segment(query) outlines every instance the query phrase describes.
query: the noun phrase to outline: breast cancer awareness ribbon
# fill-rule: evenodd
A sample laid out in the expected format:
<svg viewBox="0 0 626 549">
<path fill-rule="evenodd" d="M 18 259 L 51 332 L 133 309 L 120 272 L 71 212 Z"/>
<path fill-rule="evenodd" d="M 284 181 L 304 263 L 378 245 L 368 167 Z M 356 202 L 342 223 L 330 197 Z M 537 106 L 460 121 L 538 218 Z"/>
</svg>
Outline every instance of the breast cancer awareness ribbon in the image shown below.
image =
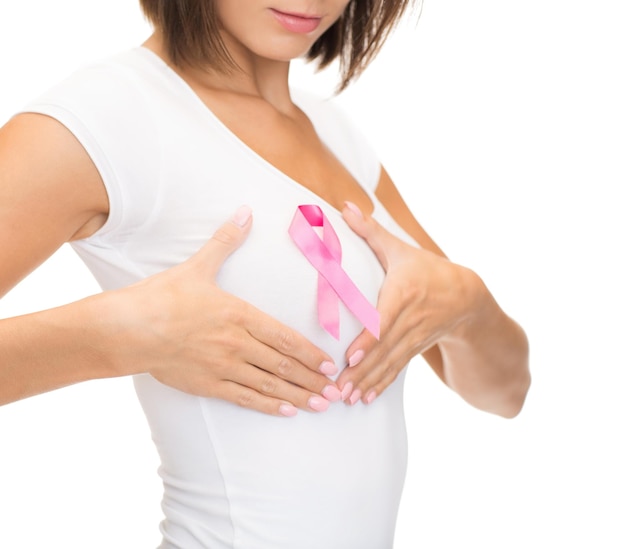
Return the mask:
<svg viewBox="0 0 626 549">
<path fill-rule="evenodd" d="M 302 253 L 318 272 L 318 318 L 322 327 L 334 337 L 339 340 L 339 301 L 340 299 L 368 331 L 378 339 L 380 334 L 380 316 L 375 307 L 370 304 L 341 266 L 342 252 L 340 243 L 336 233 L 319 206 L 313 205 L 300 205 L 296 210 L 294 217 L 289 228 L 289 234 Z M 322 227 L 322 238 L 320 238 L 313 227 Z"/>
</svg>

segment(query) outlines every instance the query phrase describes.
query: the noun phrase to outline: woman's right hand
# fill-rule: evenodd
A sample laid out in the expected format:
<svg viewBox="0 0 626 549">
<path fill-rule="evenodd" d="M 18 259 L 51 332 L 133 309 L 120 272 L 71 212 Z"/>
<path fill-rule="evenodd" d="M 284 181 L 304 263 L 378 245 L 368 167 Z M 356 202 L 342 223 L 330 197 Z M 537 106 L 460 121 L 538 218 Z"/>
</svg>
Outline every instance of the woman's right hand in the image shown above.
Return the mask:
<svg viewBox="0 0 626 549">
<path fill-rule="evenodd" d="M 253 224 L 247 208 L 223 225 L 197 254 L 182 264 L 123 289 L 101 293 L 52 309 L 0 320 L 0 405 L 83 381 L 146 372 L 165 384 L 190 393 L 227 400 L 268 414 L 293 415 L 298 408 L 320 412 L 339 397 L 337 386 L 323 374 L 332 375 L 336 370 L 329 356 L 296 332 L 239 299 L 219 289 L 214 279 L 223 262 L 246 238 Z M 105 186 L 89 155 L 71 132 L 53 118 L 36 114 L 19 114 L 0 130 L 0 297 L 66 242 L 91 236 L 107 220 L 109 204 Z"/>
<path fill-rule="evenodd" d="M 325 411 L 331 402 L 340 400 L 341 396 L 335 384 L 325 376 L 338 372 L 332 359 L 300 334 L 252 306 L 219 288 L 214 280 L 223 263 L 245 240 L 252 226 L 251 210 L 244 206 L 237 211 L 231 220 L 222 225 L 200 251 L 183 263 L 126 288 L 113 292 L 120 299 L 110 296 L 123 313 L 124 339 L 130 338 L 129 344 L 116 346 L 114 360 L 120 364 L 127 361 L 165 384 L 188 393 L 226 400 L 247 408 L 274 415 L 293 416 L 299 408 L 311 411 Z"/>
</svg>

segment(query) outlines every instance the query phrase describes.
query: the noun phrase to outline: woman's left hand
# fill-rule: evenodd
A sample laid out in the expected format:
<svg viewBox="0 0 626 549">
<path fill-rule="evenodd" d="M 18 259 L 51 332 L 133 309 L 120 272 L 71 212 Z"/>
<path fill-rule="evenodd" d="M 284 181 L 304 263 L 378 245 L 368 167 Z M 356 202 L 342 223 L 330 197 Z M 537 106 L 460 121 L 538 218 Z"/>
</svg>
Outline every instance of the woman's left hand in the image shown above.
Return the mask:
<svg viewBox="0 0 626 549">
<path fill-rule="evenodd" d="M 385 279 L 380 291 L 377 306 L 381 319 L 381 335 L 378 341 L 365 329 L 347 349 L 346 360 L 350 367 L 344 369 L 337 381 L 345 401 L 353 405 L 361 399 L 368 405 L 389 386 L 412 358 L 428 349 L 450 333 L 479 306 L 481 281 L 472 271 L 451 262 L 442 256 L 406 243 L 390 233 L 369 216 L 365 216 L 352 204 L 348 203 L 343 211 L 343 216 L 348 225 L 367 242 L 377 256 L 386 273 Z"/>
</svg>

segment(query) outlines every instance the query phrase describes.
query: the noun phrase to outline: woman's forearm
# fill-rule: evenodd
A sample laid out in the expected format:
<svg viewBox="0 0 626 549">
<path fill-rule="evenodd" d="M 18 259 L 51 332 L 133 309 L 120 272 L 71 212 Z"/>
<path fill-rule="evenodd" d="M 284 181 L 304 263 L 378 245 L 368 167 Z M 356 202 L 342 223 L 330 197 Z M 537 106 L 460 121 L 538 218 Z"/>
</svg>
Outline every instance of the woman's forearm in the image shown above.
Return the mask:
<svg viewBox="0 0 626 549">
<path fill-rule="evenodd" d="M 113 295 L 109 293 L 104 293 L 63 306 L 48 310 L 22 316 L 0 320 L 0 405 L 90 379 L 114 377 L 131 373 L 120 369 L 121 362 L 114 359 L 114 346 L 124 344 L 119 323 L 106 312 L 110 310 L 109 303 Z"/>
<path fill-rule="evenodd" d="M 252 221 L 250 209 L 243 206 L 231 220 L 223 224 L 201 249 L 186 261 L 127 287 L 107 292 L 55 309 L 0 321 L 0 405 L 82 381 L 147 372 L 163 384 L 194 395 L 225 400 L 272 415 L 294 416 L 299 409 L 316 412 L 325 411 L 331 402 L 342 398 L 335 383 L 326 376 L 338 373 L 332 357 L 291 328 L 242 300 L 220 289 L 214 279 L 226 258 L 238 249 L 251 229 Z"/>
<path fill-rule="evenodd" d="M 478 408 L 506 417 L 514 417 L 521 409 L 530 384 L 530 376 L 528 364 L 528 340 L 522 328 L 504 313 L 479 278 L 471 272 L 472 281 L 479 305 L 472 309 L 472 315 L 460 322 L 457 329 L 440 341 L 438 347 L 442 360 L 441 371 L 445 382 L 469 403 Z M 433 358 L 431 353 L 428 357 L 430 362 Z"/>
</svg>

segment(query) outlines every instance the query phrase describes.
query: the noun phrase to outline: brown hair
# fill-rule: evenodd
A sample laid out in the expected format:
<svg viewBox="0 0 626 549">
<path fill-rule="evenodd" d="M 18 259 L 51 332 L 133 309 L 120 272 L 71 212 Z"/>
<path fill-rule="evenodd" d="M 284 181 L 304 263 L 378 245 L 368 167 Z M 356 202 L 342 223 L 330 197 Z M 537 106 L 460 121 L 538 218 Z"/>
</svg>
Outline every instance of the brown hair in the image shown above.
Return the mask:
<svg viewBox="0 0 626 549">
<path fill-rule="evenodd" d="M 373 59 L 412 0 L 350 0 L 340 19 L 325 32 L 313 45 L 307 54 L 307 59 L 318 63 L 320 69 L 339 59 L 341 80 L 337 91 L 345 89 L 349 83 L 358 77 Z M 219 34 L 219 25 L 214 4 L 211 0 L 139 0 L 146 18 L 163 32 L 168 54 L 174 64 L 195 66 L 207 62 L 217 69 L 224 70 L 235 66 Z"/>
</svg>

